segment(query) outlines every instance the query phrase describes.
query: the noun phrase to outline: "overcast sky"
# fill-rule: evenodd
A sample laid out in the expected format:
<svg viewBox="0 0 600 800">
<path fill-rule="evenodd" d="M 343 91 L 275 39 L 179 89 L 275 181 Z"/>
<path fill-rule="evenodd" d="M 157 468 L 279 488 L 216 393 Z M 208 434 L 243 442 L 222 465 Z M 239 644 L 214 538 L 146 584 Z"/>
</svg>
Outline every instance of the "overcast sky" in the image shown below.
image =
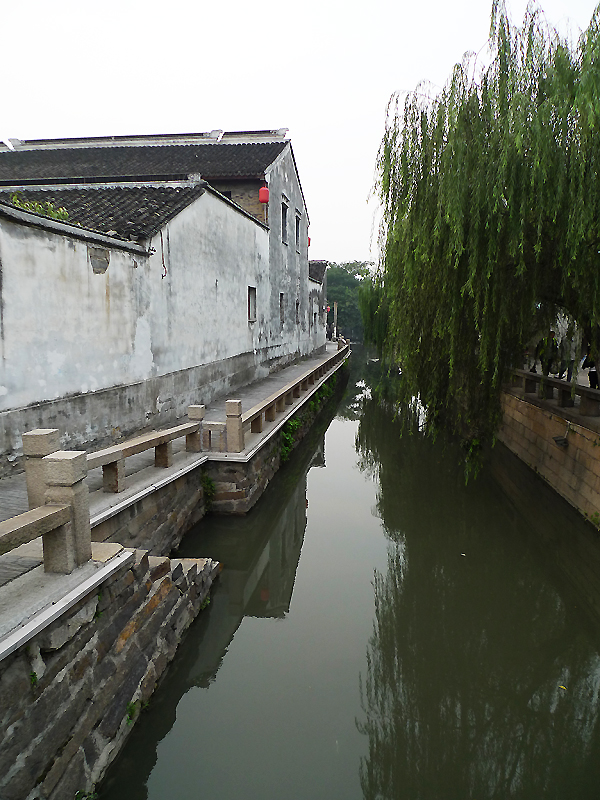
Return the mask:
<svg viewBox="0 0 600 800">
<path fill-rule="evenodd" d="M 0 19 L 3 73 L 0 109 L 0 139 L 201 132 L 213 129 L 244 130 L 288 127 L 310 215 L 311 258 L 338 261 L 376 259 L 372 232 L 375 204 L 366 205 L 373 183 L 376 155 L 383 134 L 387 102 L 393 92 L 413 89 L 423 79 L 441 87 L 466 50 L 479 51 L 486 45 L 492 0 L 414 0 L 354 2 L 350 0 L 304 0 L 298 3 L 249 2 L 245 0 L 173 0 L 164 3 L 153 0 L 80 0 L 4 2 Z M 595 6 L 594 0 L 541 0 L 548 20 L 564 33 L 568 25 L 575 34 L 587 26 Z M 513 20 L 521 21 L 527 0 L 506 0 Z"/>
</svg>

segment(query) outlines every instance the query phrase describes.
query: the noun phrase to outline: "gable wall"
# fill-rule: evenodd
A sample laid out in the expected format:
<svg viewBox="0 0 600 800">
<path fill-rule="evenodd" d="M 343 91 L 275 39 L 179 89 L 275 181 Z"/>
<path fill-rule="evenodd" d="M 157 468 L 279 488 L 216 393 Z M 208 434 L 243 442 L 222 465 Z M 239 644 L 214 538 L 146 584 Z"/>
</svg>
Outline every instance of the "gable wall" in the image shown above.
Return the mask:
<svg viewBox="0 0 600 800">
<path fill-rule="evenodd" d="M 269 169 L 266 174 L 270 191 L 269 202 L 269 243 L 271 287 L 269 317 L 273 324 L 271 331 L 273 341 L 279 341 L 286 347 L 292 347 L 300 357 L 325 346 L 325 323 L 312 326 L 314 302 L 309 298 L 308 231 L 308 217 L 290 146 L 288 147 Z M 287 200 L 287 244 L 282 240 L 282 203 Z M 284 293 L 285 305 L 284 326 L 278 326 L 280 293 Z M 300 236 L 296 242 L 296 215 L 300 215 Z M 296 303 L 298 303 L 298 315 L 296 315 Z"/>
</svg>

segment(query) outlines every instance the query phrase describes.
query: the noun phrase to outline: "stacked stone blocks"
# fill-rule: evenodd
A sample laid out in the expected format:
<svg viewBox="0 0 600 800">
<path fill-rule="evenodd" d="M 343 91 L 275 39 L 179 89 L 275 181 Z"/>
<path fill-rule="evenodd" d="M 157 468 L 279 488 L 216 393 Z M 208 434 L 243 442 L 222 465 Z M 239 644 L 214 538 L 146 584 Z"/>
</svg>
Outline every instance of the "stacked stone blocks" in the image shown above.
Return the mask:
<svg viewBox="0 0 600 800">
<path fill-rule="evenodd" d="M 600 435 L 589 429 L 564 419 L 551 411 L 530 403 L 506 391 L 502 396 L 503 422 L 498 438 L 513 452 L 535 470 L 560 494 L 584 515 L 593 518 L 600 513 Z M 567 447 L 559 447 L 552 437 L 566 437 Z"/>
<path fill-rule="evenodd" d="M 172 559 L 149 556 L 145 551 L 135 551 L 134 563 L 121 569 L 42 633 L 0 663 L 0 733 L 3 745 L 0 755 L 0 797 L 6 800 L 60 800 L 91 791 L 119 750 L 173 655 L 186 628 L 198 613 L 220 566 L 209 559 Z"/>
</svg>

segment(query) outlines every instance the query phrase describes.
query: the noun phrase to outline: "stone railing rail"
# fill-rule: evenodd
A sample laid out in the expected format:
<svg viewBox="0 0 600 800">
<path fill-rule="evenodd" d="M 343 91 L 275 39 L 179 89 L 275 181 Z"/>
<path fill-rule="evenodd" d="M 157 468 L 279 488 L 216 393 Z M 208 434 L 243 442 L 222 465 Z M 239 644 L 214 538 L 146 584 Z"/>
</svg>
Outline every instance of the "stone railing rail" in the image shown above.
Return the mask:
<svg viewBox="0 0 600 800">
<path fill-rule="evenodd" d="M 559 407 L 574 407 L 574 395 L 580 396 L 579 414 L 583 416 L 600 416 L 600 390 L 548 376 L 516 368 L 512 372 L 511 385 L 522 388 L 525 394 L 536 394 L 541 399 L 554 399 L 554 390 L 557 389 L 557 400 Z"/>
<path fill-rule="evenodd" d="M 164 468 L 172 466 L 173 460 L 173 440 L 186 436 L 186 450 L 190 452 L 199 452 L 201 448 L 200 443 L 200 422 L 192 422 L 179 425 L 165 430 L 149 432 L 124 442 L 87 455 L 87 465 L 89 470 L 102 466 L 103 472 L 103 491 L 108 492 L 122 492 L 125 487 L 125 458 L 155 448 L 155 467 Z"/>
<path fill-rule="evenodd" d="M 317 367 L 307 370 L 296 379 L 243 414 L 241 400 L 226 400 L 226 422 L 212 422 L 204 419 L 205 405 L 192 405 L 188 407 L 189 422 L 168 429 L 146 433 L 126 441 L 86 455 L 86 471 L 102 466 L 103 474 L 103 491 L 112 493 L 125 491 L 125 459 L 149 449 L 155 449 L 154 465 L 158 468 L 172 467 L 173 461 L 173 440 L 186 436 L 186 452 L 197 453 L 208 451 L 238 453 L 244 450 L 245 431 L 260 433 L 263 429 L 263 421 L 274 421 L 277 413 L 282 412 L 337 364 L 345 358 L 349 350 L 349 345 L 344 344 L 329 358 Z M 55 429 L 40 429 L 23 434 L 27 486 L 30 509 L 44 505 L 46 488 L 44 477 L 44 460 L 59 450 L 59 431 Z"/>
<path fill-rule="evenodd" d="M 35 484 L 34 498 L 29 497 L 30 511 L 0 523 L 0 556 L 42 536 L 44 568 L 45 572 L 70 573 L 76 567 L 88 562 L 91 557 L 91 536 L 88 489 L 85 480 L 87 469 L 85 452 L 59 450 L 41 458 L 34 468 Z M 58 437 L 58 431 L 45 429 L 24 435 L 24 439 L 34 450 L 33 443 L 36 438 L 43 440 L 41 450 Z M 35 505 L 41 496 L 43 504 Z"/>
<path fill-rule="evenodd" d="M 32 541 L 40 536 L 44 537 L 44 550 L 46 550 L 46 543 L 52 540 L 45 538 L 50 534 L 59 535 L 60 528 L 70 522 L 71 517 L 69 505 L 47 505 L 35 508 L 29 511 L 0 523 L 0 555 L 3 555 L 21 545 Z"/>
</svg>

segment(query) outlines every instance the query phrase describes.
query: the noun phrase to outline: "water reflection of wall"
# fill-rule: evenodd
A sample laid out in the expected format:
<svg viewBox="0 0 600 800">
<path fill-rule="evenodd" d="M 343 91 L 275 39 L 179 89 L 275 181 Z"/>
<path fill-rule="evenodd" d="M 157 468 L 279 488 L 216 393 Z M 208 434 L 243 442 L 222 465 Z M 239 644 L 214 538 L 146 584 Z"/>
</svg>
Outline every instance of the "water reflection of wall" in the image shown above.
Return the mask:
<svg viewBox="0 0 600 800">
<path fill-rule="evenodd" d="M 540 541 L 547 544 L 557 538 L 569 513 L 562 500 L 532 491 L 528 500 L 531 512 L 526 520 L 516 509 L 488 468 L 467 487 L 453 446 L 424 440 L 418 435 L 400 437 L 401 420 L 394 420 L 394 410 L 365 399 L 356 443 L 362 466 L 379 478 L 378 512 L 390 541 L 388 569 L 374 581 L 376 612 L 373 633 L 368 645 L 368 669 L 362 684 L 363 712 L 359 728 L 368 736 L 369 753 L 361 765 L 361 782 L 365 798 L 523 798 L 596 797 L 600 778 L 600 659 L 576 600 L 556 578 L 555 564 L 539 558 Z M 533 529 L 537 517 L 543 519 L 543 538 Z M 581 522 L 573 512 L 569 518 L 572 531 Z"/>
</svg>

